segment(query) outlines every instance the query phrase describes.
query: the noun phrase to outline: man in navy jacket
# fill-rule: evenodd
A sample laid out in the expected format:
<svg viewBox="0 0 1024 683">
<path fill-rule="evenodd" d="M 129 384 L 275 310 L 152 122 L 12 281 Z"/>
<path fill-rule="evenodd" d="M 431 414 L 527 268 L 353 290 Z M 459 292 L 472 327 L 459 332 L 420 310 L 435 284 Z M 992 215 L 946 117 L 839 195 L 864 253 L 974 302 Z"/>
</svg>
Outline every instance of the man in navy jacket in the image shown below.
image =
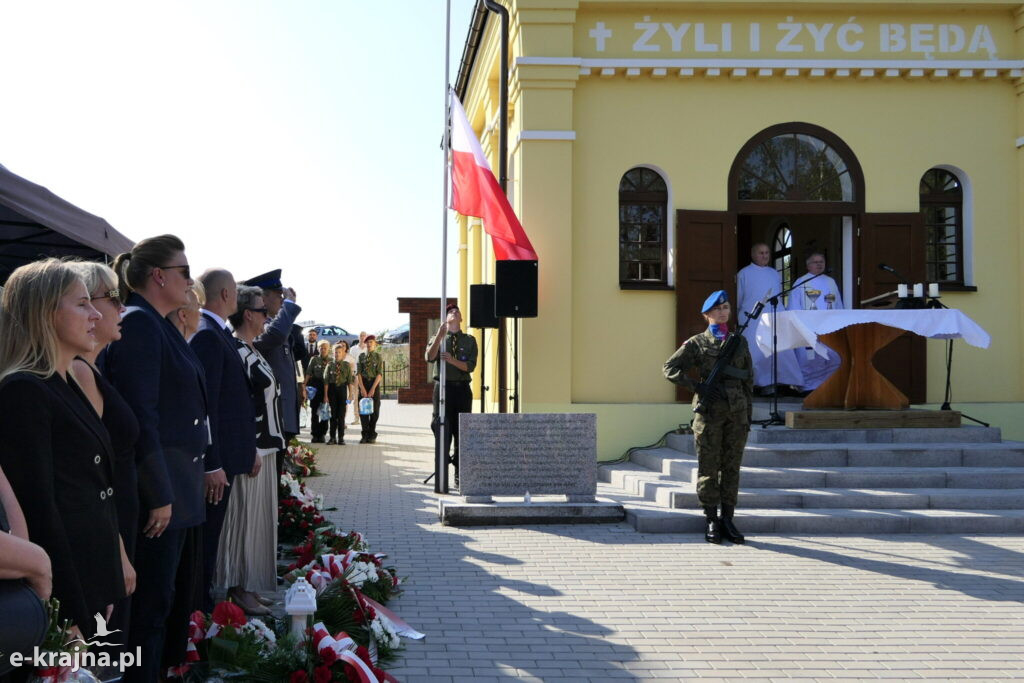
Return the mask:
<svg viewBox="0 0 1024 683">
<path fill-rule="evenodd" d="M 248 380 L 234 339 L 227 325 L 227 318 L 237 310 L 237 286 L 231 273 L 222 269 L 210 269 L 199 277 L 206 291 L 206 303 L 202 311 L 198 330 L 188 343 L 204 367 L 209 405 L 210 428 L 212 441 L 205 453 L 205 480 L 206 520 L 203 530 L 203 584 L 202 595 L 206 609 L 210 611 L 213 607 L 211 591 L 219 540 L 233 480 L 236 476 L 251 472 L 257 459 L 255 415 Z M 247 611 L 266 612 L 260 605 L 244 605 Z"/>
</svg>

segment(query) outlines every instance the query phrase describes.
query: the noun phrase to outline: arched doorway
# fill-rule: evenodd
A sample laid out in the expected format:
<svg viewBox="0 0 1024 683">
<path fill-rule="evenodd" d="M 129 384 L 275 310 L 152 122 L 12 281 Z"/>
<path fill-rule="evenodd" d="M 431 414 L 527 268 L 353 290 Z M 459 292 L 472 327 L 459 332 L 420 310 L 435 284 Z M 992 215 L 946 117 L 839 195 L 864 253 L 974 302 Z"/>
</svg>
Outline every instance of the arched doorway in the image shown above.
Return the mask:
<svg viewBox="0 0 1024 683">
<path fill-rule="evenodd" d="M 792 281 L 805 272 L 805 259 L 813 251 L 823 252 L 849 307 L 859 307 L 860 301 L 897 288 L 892 276 L 876 268 L 879 260 L 889 259 L 895 268 L 923 282 L 923 229 L 919 214 L 866 214 L 864 177 L 858 158 L 843 140 L 825 128 L 804 122 L 788 122 L 767 127 L 750 138 L 736 154 L 728 178 L 728 211 L 678 211 L 677 332 L 680 342 L 703 328 L 693 312 L 708 291 L 724 287 L 735 300 L 735 272 L 749 263 L 750 246 L 761 241 L 773 248 L 773 262 L 790 272 L 783 272 L 783 281 Z M 875 365 L 915 402 L 924 402 L 924 340 L 908 337 L 896 341 L 876 356 Z M 788 242 L 777 243 L 783 225 Z"/>
</svg>

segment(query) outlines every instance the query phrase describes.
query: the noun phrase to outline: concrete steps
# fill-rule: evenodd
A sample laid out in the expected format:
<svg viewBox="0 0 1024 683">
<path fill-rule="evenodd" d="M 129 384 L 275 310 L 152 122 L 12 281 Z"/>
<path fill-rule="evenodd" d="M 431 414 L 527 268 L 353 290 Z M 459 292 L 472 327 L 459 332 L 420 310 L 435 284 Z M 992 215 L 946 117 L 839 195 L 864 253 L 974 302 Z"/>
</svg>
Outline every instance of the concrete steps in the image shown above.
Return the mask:
<svg viewBox="0 0 1024 683">
<path fill-rule="evenodd" d="M 751 431 L 744 457 L 737 520 L 744 532 L 848 534 L 893 533 L 1024 533 L 1024 442 L 1002 442 L 998 428 L 848 430 L 791 430 L 784 428 L 755 429 Z M 636 451 L 628 462 L 599 467 L 600 495 L 619 500 L 627 507 L 627 518 L 639 532 L 700 532 L 702 520 L 695 489 L 698 469 L 691 436 L 672 434 L 664 447 Z"/>
</svg>

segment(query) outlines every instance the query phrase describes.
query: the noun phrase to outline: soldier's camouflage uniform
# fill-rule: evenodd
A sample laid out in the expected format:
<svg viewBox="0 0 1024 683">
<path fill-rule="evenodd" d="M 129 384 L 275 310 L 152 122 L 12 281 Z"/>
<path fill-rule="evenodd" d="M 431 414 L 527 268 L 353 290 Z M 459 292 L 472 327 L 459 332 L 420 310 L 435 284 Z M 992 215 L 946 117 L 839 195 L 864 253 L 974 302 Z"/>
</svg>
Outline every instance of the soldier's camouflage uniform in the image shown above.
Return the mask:
<svg viewBox="0 0 1024 683">
<path fill-rule="evenodd" d="M 730 365 L 720 372 L 717 383 L 723 390 L 724 398 L 706 403 L 708 410 L 704 415 L 695 413 L 692 425 L 698 462 L 697 493 L 701 506 L 736 506 L 741 462 L 751 420 L 753 381 L 752 362 L 746 340 L 741 336 L 739 346 L 734 354 Z M 664 364 L 664 375 L 668 380 L 694 390 L 697 382 L 688 376 L 691 369 L 696 367 L 701 382 L 705 380 L 714 366 L 725 340 L 718 341 L 709 329 L 688 339 Z M 697 406 L 698 396 L 694 394 L 693 405 Z"/>
</svg>

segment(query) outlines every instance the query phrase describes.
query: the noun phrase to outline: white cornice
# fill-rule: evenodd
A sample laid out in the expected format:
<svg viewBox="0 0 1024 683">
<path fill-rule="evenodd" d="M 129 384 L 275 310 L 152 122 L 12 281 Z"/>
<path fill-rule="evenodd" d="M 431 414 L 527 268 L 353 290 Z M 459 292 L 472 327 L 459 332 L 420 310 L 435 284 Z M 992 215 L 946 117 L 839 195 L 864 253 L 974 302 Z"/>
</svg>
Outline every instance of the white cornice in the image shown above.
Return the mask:
<svg viewBox="0 0 1024 683">
<path fill-rule="evenodd" d="M 671 71 L 682 77 L 699 75 L 718 76 L 724 72 L 733 77 L 800 76 L 820 77 L 830 75 L 841 78 L 853 75 L 860 78 L 907 76 L 913 78 L 928 77 L 934 79 L 953 77 L 961 79 L 975 78 L 988 79 L 999 77 L 1020 78 L 1024 75 L 1024 60 L 903 60 L 861 59 L 855 60 L 833 59 L 661 59 L 550 57 L 521 57 L 516 60 L 516 66 L 573 66 L 579 68 L 581 76 L 597 75 L 606 77 L 620 75 L 631 77 L 646 75 L 661 78 Z"/>
<path fill-rule="evenodd" d="M 527 140 L 566 141 L 576 141 L 576 132 L 571 130 L 524 130 L 518 134 L 512 146 L 511 151 L 514 152 L 519 146 L 522 141 Z"/>
</svg>

